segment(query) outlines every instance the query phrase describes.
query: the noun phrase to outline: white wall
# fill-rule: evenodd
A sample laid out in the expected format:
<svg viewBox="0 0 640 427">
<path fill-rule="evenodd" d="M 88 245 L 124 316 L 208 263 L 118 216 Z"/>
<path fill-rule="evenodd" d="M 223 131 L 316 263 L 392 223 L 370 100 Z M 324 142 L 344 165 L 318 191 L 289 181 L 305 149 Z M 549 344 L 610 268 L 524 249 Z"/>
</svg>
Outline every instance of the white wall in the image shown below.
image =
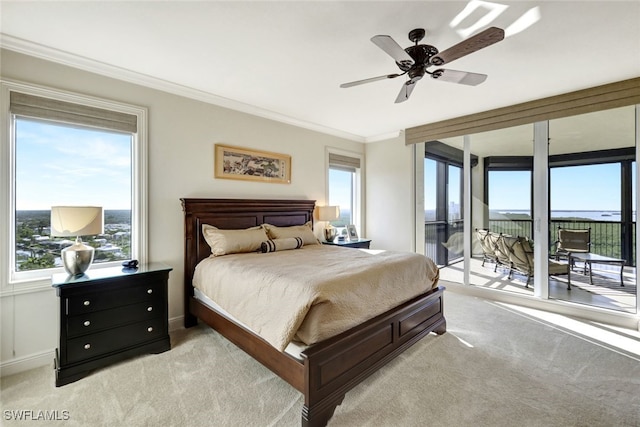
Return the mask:
<svg viewBox="0 0 640 427">
<path fill-rule="evenodd" d="M 280 123 L 72 68 L 9 51 L 3 50 L 0 62 L 2 78 L 21 81 L 147 107 L 149 111 L 149 261 L 164 262 L 173 267 L 169 283 L 169 317 L 175 319 L 182 316 L 183 238 L 183 219 L 180 197 L 274 198 L 300 198 L 316 200 L 323 205 L 326 192 L 325 150 L 328 145 L 360 153 L 365 152 L 363 144 Z M 51 363 L 58 336 L 58 301 L 52 288 L 17 295 L 7 285 L 7 272 L 1 272 L 1 329 L 0 366 L 5 374 L 17 371 L 28 361 L 38 364 Z M 276 184 L 213 179 L 213 143 L 222 143 L 289 154 L 292 158 L 292 184 Z M 380 242 L 394 241 L 380 232 Z M 373 217 L 373 224 L 381 223 Z"/>
<path fill-rule="evenodd" d="M 413 147 L 404 145 L 404 134 L 396 138 L 366 144 L 366 187 L 365 191 L 366 201 L 366 237 L 372 239 L 371 248 L 404 251 L 413 251 L 415 247 L 414 236 L 415 223 L 414 218 L 414 182 Z"/>
</svg>

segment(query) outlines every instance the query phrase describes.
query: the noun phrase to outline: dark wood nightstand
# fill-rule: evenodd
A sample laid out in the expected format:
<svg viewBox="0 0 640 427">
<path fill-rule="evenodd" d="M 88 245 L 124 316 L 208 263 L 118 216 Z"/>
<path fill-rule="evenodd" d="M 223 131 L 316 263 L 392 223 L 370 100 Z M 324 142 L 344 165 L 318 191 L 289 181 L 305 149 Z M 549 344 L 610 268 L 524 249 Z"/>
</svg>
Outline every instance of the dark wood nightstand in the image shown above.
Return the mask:
<svg viewBox="0 0 640 427">
<path fill-rule="evenodd" d="M 141 264 L 136 270 L 120 267 L 89 270 L 80 277 L 69 276 L 65 273 L 52 275 L 52 285 L 56 290 L 60 303 L 60 340 L 55 359 L 56 386 L 60 386 L 79 380 L 93 370 L 136 355 L 150 353 L 160 353 L 171 349 L 168 331 L 168 278 L 171 267 L 161 263 Z"/>
<path fill-rule="evenodd" d="M 333 242 L 323 242 L 323 244 L 339 246 L 354 248 L 362 248 L 369 249 L 370 245 L 371 239 L 366 239 L 362 238 L 355 240 L 343 240 L 341 241 L 336 238 Z"/>
</svg>

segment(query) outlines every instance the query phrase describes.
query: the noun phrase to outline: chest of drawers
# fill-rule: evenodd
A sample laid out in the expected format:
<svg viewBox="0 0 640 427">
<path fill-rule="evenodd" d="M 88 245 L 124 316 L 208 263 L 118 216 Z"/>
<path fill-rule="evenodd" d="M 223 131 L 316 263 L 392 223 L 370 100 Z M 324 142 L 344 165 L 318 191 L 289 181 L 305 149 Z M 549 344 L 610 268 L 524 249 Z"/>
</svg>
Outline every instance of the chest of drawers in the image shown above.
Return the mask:
<svg viewBox="0 0 640 427">
<path fill-rule="evenodd" d="M 168 307 L 167 294 L 168 278 L 171 268 L 163 264 L 145 264 L 136 269 L 111 268 L 91 270 L 81 277 L 70 277 L 65 274 L 52 276 L 52 284 L 56 289 L 60 305 L 60 340 L 55 359 L 56 377 L 56 386 L 62 386 L 86 376 L 90 371 L 133 356 L 146 353 L 158 353 L 171 349 L 168 331 Z"/>
</svg>

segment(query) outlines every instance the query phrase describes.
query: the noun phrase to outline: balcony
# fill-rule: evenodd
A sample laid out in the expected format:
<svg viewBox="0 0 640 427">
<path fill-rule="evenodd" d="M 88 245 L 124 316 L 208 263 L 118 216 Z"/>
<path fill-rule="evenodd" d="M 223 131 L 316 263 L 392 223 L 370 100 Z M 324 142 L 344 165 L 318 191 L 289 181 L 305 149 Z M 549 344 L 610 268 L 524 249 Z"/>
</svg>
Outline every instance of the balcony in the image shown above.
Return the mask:
<svg viewBox="0 0 640 427">
<path fill-rule="evenodd" d="M 571 290 L 567 290 L 567 276 L 550 276 L 548 281 L 550 298 L 626 312 L 635 313 L 636 302 L 635 267 L 636 263 L 635 242 L 635 222 L 628 224 L 629 233 L 622 233 L 625 223 L 617 221 L 576 220 L 551 220 L 550 254 L 555 250 L 553 245 L 559 227 L 578 229 L 591 228 L 591 253 L 626 260 L 626 264 L 621 271 L 619 265 L 601 264 L 592 266 L 594 281 L 590 283 L 589 274 L 584 272 L 584 265 L 578 264 L 571 275 Z M 456 262 L 462 259 L 462 219 L 450 224 L 443 222 L 425 222 L 425 251 L 441 268 L 441 280 L 463 283 L 464 263 Z M 470 261 L 470 284 L 477 286 L 530 295 L 533 295 L 533 286 L 525 287 L 527 276 L 515 272 L 509 278 L 509 267 L 486 263 L 482 267 L 482 256 L 475 254 Z M 506 234 L 532 237 L 532 221 L 523 219 L 510 220 L 489 220 L 490 230 Z M 632 236 L 632 249 L 625 249 L 623 242 L 629 239 L 625 236 Z M 477 241 L 474 234 L 472 242 Z M 625 286 L 620 286 L 622 280 Z"/>
<path fill-rule="evenodd" d="M 597 254 L 609 257 L 627 259 L 627 266 L 636 266 L 635 238 L 636 222 L 631 223 L 629 232 L 633 237 L 631 251 L 624 249 L 622 242 L 622 230 L 624 226 L 623 222 L 584 220 L 551 220 L 550 231 L 550 243 L 555 242 L 558 228 L 583 229 L 591 228 L 591 252 Z M 462 220 L 457 220 L 450 223 L 443 221 L 425 222 L 425 245 L 426 255 L 435 260 L 438 265 L 448 265 L 452 260 L 452 256 L 440 242 L 448 242 L 451 236 L 462 231 Z M 516 236 L 523 236 L 533 239 L 532 220 L 515 219 L 517 220 L 489 220 L 489 229 L 496 232 Z M 553 246 L 549 253 L 553 253 Z M 460 258 L 454 255 L 453 259 Z"/>
</svg>

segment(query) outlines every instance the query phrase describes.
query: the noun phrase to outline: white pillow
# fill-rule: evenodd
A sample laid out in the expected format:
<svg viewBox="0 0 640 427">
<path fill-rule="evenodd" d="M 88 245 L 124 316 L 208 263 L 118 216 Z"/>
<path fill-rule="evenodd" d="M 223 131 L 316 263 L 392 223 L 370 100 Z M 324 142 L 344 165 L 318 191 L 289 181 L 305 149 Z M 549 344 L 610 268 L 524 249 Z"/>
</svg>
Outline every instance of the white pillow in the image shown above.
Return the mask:
<svg viewBox="0 0 640 427">
<path fill-rule="evenodd" d="M 296 237 L 301 237 L 304 245 L 319 244 L 321 243 L 314 234 L 312 227 L 312 222 L 309 221 L 303 225 L 280 227 L 269 224 L 262 224 L 271 240 Z"/>
<path fill-rule="evenodd" d="M 261 243 L 268 239 L 265 229 L 260 226 L 237 230 L 223 230 L 207 224 L 203 224 L 202 229 L 203 236 L 211 248 L 212 254 L 215 256 L 237 253 L 254 252 L 259 251 L 261 247 Z"/>
</svg>

